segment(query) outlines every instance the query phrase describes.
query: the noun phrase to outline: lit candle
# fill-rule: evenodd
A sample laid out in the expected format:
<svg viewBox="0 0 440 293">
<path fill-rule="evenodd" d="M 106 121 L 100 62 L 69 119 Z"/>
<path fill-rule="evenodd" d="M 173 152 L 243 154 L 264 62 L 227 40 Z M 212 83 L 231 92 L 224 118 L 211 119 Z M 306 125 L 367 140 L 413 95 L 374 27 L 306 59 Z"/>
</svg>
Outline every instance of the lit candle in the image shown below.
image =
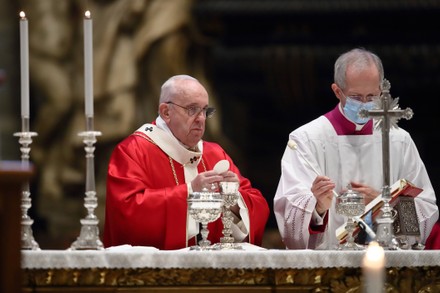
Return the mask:
<svg viewBox="0 0 440 293">
<path fill-rule="evenodd" d="M 25 13 L 23 11 L 19 13 L 20 19 L 20 54 L 21 76 L 21 116 L 29 118 L 30 114 L 29 113 L 29 56 L 28 33 L 28 22 L 26 18 Z"/>
<path fill-rule="evenodd" d="M 84 19 L 84 62 L 85 94 L 85 113 L 86 117 L 93 117 L 93 62 L 92 29 L 93 24 L 90 11 L 86 11 Z"/>
<path fill-rule="evenodd" d="M 385 263 L 385 257 L 383 248 L 376 243 L 378 242 L 372 241 L 368 246 L 366 253 L 363 259 L 364 293 L 375 293 L 384 292 L 384 279 L 385 271 L 384 267 Z"/>
</svg>

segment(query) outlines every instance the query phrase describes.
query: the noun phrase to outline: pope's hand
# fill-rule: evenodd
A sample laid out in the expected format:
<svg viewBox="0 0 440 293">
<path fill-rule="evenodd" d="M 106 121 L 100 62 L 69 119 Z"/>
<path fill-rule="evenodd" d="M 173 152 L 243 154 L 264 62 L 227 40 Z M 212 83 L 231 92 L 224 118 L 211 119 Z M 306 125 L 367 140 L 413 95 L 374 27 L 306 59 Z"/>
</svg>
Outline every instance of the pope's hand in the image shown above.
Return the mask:
<svg viewBox="0 0 440 293">
<path fill-rule="evenodd" d="M 238 178 L 237 174 L 231 171 L 228 171 L 221 174 L 219 175 L 223 176 L 223 179 L 220 181 L 233 182 L 239 182 L 239 178 Z"/>
<path fill-rule="evenodd" d="M 218 174 L 215 170 L 211 170 L 210 171 L 202 172 L 197 175 L 191 182 L 191 187 L 193 191 L 198 192 L 202 191 L 203 188 L 208 188 L 206 189 L 211 190 L 211 187 L 214 183 L 214 186 L 219 182 L 223 180 L 223 176 Z"/>
</svg>

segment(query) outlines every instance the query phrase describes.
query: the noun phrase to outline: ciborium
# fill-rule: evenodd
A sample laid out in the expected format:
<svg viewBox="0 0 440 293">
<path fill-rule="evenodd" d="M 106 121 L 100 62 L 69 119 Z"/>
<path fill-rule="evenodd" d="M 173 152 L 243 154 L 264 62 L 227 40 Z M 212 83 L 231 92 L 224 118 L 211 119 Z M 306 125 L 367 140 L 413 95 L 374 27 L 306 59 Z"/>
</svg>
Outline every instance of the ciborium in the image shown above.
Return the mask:
<svg viewBox="0 0 440 293">
<path fill-rule="evenodd" d="M 345 228 L 348 234 L 345 243 L 339 245 L 339 250 L 361 250 L 365 249 L 365 247 L 356 243 L 355 243 L 353 235 L 356 225 L 354 219 L 361 216 L 365 210 L 365 203 L 364 198 L 362 194 L 356 191 L 352 190 L 350 183 L 348 186 L 348 190 L 336 198 L 336 212 L 339 214 L 347 217 L 347 222 Z"/>
<path fill-rule="evenodd" d="M 216 220 L 221 216 L 223 201 L 221 194 L 214 191 L 210 191 L 205 188 L 200 192 L 194 192 L 189 195 L 187 200 L 188 206 L 188 212 L 191 217 L 197 222 L 202 223 L 202 228 L 200 232 L 203 239 L 199 241 L 197 245 L 190 247 L 191 250 L 211 250 L 211 242 L 207 239 L 209 234 L 208 225 L 210 222 L 214 222 Z"/>
</svg>

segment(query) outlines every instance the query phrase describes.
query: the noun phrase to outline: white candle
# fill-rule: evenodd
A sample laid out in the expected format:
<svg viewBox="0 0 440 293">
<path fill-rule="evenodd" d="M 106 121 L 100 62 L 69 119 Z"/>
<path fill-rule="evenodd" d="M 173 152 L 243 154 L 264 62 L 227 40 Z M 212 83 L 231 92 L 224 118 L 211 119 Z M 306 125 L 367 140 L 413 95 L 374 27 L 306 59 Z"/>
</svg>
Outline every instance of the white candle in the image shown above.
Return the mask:
<svg viewBox="0 0 440 293">
<path fill-rule="evenodd" d="M 384 286 L 385 268 L 384 270 L 385 260 L 384 250 L 376 241 L 371 241 L 366 251 L 365 255 L 363 259 L 363 272 L 364 280 L 363 278 L 364 288 L 363 293 L 377 293 L 384 292 Z"/>
<path fill-rule="evenodd" d="M 86 117 L 93 117 L 93 51 L 92 40 L 93 42 L 92 34 L 92 30 L 93 24 L 90 11 L 86 11 L 84 19 L 84 60 L 85 96 L 85 113 Z"/>
<path fill-rule="evenodd" d="M 21 76 L 21 116 L 29 118 L 30 115 L 29 110 L 29 56 L 28 33 L 28 22 L 26 18 L 25 14 L 22 10 L 19 15 L 20 15 L 20 54 Z"/>
</svg>

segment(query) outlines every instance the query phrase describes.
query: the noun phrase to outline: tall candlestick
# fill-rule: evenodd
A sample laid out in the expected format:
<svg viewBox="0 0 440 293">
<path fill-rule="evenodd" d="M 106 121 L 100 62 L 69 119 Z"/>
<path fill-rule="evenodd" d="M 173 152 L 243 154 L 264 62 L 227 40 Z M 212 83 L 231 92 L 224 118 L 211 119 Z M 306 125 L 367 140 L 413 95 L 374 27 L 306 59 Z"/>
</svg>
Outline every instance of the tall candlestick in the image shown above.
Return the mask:
<svg viewBox="0 0 440 293">
<path fill-rule="evenodd" d="M 92 35 L 92 30 L 93 24 L 90 11 L 86 11 L 84 19 L 84 62 L 85 94 L 85 113 L 86 117 L 93 117 L 93 48 L 92 44 L 93 40 Z"/>
<path fill-rule="evenodd" d="M 25 14 L 22 10 L 19 15 L 20 17 L 20 48 L 21 82 L 21 116 L 29 118 L 30 114 L 29 113 L 29 56 L 28 33 L 28 22 L 26 18 Z"/>
<path fill-rule="evenodd" d="M 377 242 L 373 241 L 369 244 L 364 257 L 363 262 L 364 288 L 363 293 L 377 293 L 384 292 L 384 277 L 385 269 L 384 271 L 385 259 L 384 250 Z"/>
</svg>

